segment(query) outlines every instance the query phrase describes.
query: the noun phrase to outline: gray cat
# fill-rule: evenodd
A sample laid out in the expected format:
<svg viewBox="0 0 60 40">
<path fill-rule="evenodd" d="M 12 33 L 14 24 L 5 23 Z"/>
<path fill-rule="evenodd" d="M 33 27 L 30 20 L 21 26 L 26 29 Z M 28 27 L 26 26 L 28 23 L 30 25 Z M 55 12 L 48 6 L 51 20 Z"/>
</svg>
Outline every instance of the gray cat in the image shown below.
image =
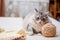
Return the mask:
<svg viewBox="0 0 60 40">
<path fill-rule="evenodd" d="M 42 26 L 47 23 L 50 22 L 49 18 L 47 14 L 47 12 L 37 11 L 39 10 L 35 9 L 35 12 L 37 12 L 32 15 L 30 15 L 30 14 L 25 17 L 24 22 L 24 27 L 26 30 L 30 35 L 34 34 L 41 33 Z"/>
</svg>

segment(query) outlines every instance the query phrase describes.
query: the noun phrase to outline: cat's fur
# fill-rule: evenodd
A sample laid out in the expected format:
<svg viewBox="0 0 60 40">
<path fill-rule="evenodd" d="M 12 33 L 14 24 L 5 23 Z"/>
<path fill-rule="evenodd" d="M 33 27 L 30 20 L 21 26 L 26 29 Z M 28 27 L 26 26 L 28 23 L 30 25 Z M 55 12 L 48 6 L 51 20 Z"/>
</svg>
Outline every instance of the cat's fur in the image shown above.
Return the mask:
<svg viewBox="0 0 60 40">
<path fill-rule="evenodd" d="M 25 17 L 24 22 L 24 26 L 27 32 L 28 30 L 29 34 L 32 34 L 41 32 L 42 26 L 47 23 L 51 21 L 49 19 L 47 13 L 48 12 L 41 12 L 36 9 L 34 10 L 37 12 L 32 15 L 30 15 L 30 14 Z"/>
</svg>

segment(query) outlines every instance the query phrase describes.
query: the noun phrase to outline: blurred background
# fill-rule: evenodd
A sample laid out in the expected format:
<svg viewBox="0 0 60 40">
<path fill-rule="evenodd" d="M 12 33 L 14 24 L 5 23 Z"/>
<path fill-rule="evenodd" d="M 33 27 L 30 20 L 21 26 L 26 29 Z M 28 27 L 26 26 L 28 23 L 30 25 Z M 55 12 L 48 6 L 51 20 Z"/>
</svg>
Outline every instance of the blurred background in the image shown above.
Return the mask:
<svg viewBox="0 0 60 40">
<path fill-rule="evenodd" d="M 0 0 L 0 17 L 25 17 L 28 13 L 33 14 L 34 12 L 34 8 L 36 8 L 40 11 L 42 11 L 49 12 L 49 16 L 50 16 L 58 20 L 59 22 L 60 20 L 60 0 Z"/>
</svg>

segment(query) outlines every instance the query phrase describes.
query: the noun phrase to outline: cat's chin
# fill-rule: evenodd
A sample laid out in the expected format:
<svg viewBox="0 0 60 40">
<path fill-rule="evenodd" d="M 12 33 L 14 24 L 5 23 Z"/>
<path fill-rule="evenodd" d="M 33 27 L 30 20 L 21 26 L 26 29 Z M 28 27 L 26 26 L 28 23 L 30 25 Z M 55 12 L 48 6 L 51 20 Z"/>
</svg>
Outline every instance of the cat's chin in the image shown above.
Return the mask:
<svg viewBox="0 0 60 40">
<path fill-rule="evenodd" d="M 37 23 L 38 26 L 43 26 L 45 24 L 41 24 Z"/>
<path fill-rule="evenodd" d="M 37 25 L 42 26 L 45 24 L 43 23 L 37 23 Z"/>
</svg>

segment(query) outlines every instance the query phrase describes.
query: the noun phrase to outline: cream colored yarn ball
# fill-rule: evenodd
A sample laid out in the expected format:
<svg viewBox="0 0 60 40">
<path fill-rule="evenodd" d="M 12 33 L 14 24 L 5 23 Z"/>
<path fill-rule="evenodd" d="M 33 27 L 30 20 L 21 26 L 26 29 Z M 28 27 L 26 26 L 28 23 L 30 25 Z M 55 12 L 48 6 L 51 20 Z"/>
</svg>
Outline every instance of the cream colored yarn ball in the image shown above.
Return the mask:
<svg viewBox="0 0 60 40">
<path fill-rule="evenodd" d="M 56 26 L 51 23 L 49 23 L 45 24 L 42 28 L 42 34 L 47 37 L 52 37 L 56 35 Z"/>
</svg>

